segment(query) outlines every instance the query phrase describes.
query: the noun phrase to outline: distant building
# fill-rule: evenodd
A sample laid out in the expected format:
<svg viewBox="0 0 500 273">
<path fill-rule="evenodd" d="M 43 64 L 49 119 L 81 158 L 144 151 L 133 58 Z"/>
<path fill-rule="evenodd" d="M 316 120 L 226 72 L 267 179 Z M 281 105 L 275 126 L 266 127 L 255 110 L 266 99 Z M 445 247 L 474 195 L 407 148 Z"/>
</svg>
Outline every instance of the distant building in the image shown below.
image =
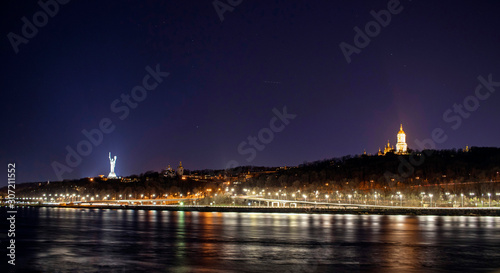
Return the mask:
<svg viewBox="0 0 500 273">
<path fill-rule="evenodd" d="M 178 167 L 177 170 L 177 174 L 178 176 L 182 176 L 184 172 L 184 169 L 182 165 L 182 162 L 180 162 Z"/>
<path fill-rule="evenodd" d="M 136 177 L 133 178 L 129 177 L 123 177 L 121 181 L 125 183 L 137 182 L 140 180 Z"/>
<path fill-rule="evenodd" d="M 172 169 L 170 165 L 168 165 L 168 166 L 164 172 L 164 176 L 167 177 L 174 177 L 176 174 L 176 172 Z"/>
<path fill-rule="evenodd" d="M 383 153 L 379 147 L 378 155 L 386 155 L 387 153 L 394 152 L 395 150 L 393 145 L 391 148 L 390 141 L 388 140 L 387 144 L 384 148 L 384 149 Z"/>
<path fill-rule="evenodd" d="M 400 130 L 397 135 L 396 153 L 399 154 L 406 154 L 407 152 L 406 135 L 404 131 L 403 130 L 402 125 L 401 123 Z"/>
<path fill-rule="evenodd" d="M 175 171 L 169 164 L 165 171 L 163 171 L 163 175 L 166 177 L 173 177 L 177 176 L 182 177 L 184 172 L 184 169 L 182 165 L 182 162 L 180 162 L 179 165 Z"/>
<path fill-rule="evenodd" d="M 401 123 L 399 132 L 397 134 L 397 138 L 396 149 L 395 147 L 390 145 L 390 141 L 388 140 L 387 144 L 384 148 L 384 149 L 383 153 L 380 148 L 377 154 L 378 155 L 385 155 L 390 152 L 401 155 L 403 154 L 407 154 L 407 150 L 406 135 L 404 131 L 403 130 L 402 125 Z"/>
</svg>

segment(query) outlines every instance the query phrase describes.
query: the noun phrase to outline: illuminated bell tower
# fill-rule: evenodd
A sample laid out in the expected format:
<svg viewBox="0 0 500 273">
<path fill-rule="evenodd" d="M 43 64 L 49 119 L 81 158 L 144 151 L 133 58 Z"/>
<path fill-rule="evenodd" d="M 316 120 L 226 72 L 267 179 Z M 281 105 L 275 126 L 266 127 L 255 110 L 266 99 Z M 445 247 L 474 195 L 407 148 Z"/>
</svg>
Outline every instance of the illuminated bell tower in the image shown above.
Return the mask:
<svg viewBox="0 0 500 273">
<path fill-rule="evenodd" d="M 404 131 L 403 130 L 402 125 L 401 123 L 400 130 L 397 135 L 396 153 L 399 154 L 406 154 L 407 152 L 406 135 Z"/>
<path fill-rule="evenodd" d="M 180 162 L 178 167 L 177 170 L 177 174 L 178 176 L 182 176 L 184 172 L 184 169 L 182 165 L 182 162 Z"/>
</svg>

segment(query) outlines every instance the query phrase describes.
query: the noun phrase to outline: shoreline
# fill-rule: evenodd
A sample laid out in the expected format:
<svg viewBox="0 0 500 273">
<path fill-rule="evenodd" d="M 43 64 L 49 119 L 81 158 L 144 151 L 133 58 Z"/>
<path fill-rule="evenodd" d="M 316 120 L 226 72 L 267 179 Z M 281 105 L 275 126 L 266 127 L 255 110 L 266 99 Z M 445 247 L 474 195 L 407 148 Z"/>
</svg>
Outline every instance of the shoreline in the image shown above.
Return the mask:
<svg viewBox="0 0 500 273">
<path fill-rule="evenodd" d="M 94 205 L 90 206 L 86 205 L 34 205 L 28 207 L 45 207 L 85 209 L 118 209 L 141 210 L 176 211 L 203 212 L 222 212 L 257 213 L 293 213 L 316 214 L 343 214 L 366 215 L 401 215 L 418 216 L 422 215 L 447 216 L 500 216 L 500 209 L 482 208 L 469 208 L 465 209 L 459 208 L 325 208 L 303 207 L 292 208 L 286 207 L 255 207 L 233 206 L 170 206 L 166 205 L 162 206 L 154 205 Z"/>
</svg>

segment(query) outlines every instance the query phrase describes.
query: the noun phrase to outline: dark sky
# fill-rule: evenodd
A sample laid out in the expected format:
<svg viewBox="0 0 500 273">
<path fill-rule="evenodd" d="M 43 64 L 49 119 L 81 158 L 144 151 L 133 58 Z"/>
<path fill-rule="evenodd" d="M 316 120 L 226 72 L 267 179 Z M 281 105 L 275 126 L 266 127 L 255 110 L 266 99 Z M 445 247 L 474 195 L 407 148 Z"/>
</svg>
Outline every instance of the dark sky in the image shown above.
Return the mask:
<svg viewBox="0 0 500 273">
<path fill-rule="evenodd" d="M 9 1 L 2 1 L 1 16 L 2 89 L 0 153 L 2 166 L 15 161 L 18 182 L 58 180 L 53 164 L 73 169 L 60 175 L 64 180 L 109 173 L 108 152 L 117 155 L 116 174 L 123 176 L 164 168 L 168 163 L 176 167 L 181 160 L 186 169 L 224 168 L 232 159 L 242 165 L 287 166 L 351 154 L 376 153 L 389 139 L 393 145 L 401 122 L 404 126 L 409 147 L 418 150 L 417 140 L 430 139 L 432 130 L 440 127 L 448 138 L 436 148 L 444 149 L 471 146 L 499 146 L 500 87 L 493 86 L 500 81 L 500 21 L 498 1 L 400 1 L 401 11 L 392 15 L 390 22 L 371 38 L 369 44 L 350 56 L 351 63 L 347 62 L 339 46 L 343 42 L 354 46 L 355 26 L 364 31 L 365 25 L 374 19 L 369 11 L 387 10 L 389 1 L 245 1 L 224 13 L 222 22 L 211 1 L 70 1 L 44 20 L 41 7 L 34 1 Z M 147 66 L 170 73 L 154 90 L 146 91 L 146 97 L 123 119 L 124 111 L 113 112 L 111 104 L 123 95 L 130 95 L 136 86 L 142 87 Z M 75 167 L 69 167 L 66 160 L 68 146 L 76 150 L 78 144 L 86 139 L 81 130 L 98 129 L 102 119 L 111 120 L 114 131 L 105 135 Z M 8 37 L 22 37 L 23 17 L 32 23 L 34 14 L 40 25 L 37 34 L 14 47 Z M 269 141 L 269 125 L 275 115 L 273 108 L 282 111 L 284 107 L 295 116 L 284 128 L 279 120 L 274 124 L 280 128 Z M 243 155 L 237 147 L 250 136 L 256 136 L 260 133 L 268 143 L 252 159 L 248 150 L 252 146 L 242 144 Z M 493 93 L 483 86 L 475 93 L 481 75 L 487 80 L 490 73 Z M 455 113 L 452 105 L 466 102 L 468 110 Z M 124 101 L 115 106 L 124 107 Z M 150 77 L 148 84 L 156 82 Z"/>
</svg>

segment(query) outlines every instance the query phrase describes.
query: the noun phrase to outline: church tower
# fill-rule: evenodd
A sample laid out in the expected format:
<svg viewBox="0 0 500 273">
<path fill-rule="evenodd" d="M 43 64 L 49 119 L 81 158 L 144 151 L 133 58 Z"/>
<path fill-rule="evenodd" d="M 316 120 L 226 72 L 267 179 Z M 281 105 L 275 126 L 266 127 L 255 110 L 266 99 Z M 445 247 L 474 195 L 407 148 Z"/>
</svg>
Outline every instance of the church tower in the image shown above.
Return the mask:
<svg viewBox="0 0 500 273">
<path fill-rule="evenodd" d="M 389 140 L 388 139 L 387 146 L 385 146 L 384 151 L 383 155 L 384 153 L 384 155 L 390 152 L 394 152 L 394 147 L 391 147 Z"/>
<path fill-rule="evenodd" d="M 403 130 L 402 125 L 401 123 L 400 129 L 397 135 L 396 153 L 399 154 L 406 154 L 407 152 L 406 135 L 404 131 Z"/>
<path fill-rule="evenodd" d="M 177 170 L 177 174 L 178 176 L 182 176 L 184 172 L 184 169 L 182 165 L 182 162 L 180 162 L 178 167 Z"/>
</svg>

